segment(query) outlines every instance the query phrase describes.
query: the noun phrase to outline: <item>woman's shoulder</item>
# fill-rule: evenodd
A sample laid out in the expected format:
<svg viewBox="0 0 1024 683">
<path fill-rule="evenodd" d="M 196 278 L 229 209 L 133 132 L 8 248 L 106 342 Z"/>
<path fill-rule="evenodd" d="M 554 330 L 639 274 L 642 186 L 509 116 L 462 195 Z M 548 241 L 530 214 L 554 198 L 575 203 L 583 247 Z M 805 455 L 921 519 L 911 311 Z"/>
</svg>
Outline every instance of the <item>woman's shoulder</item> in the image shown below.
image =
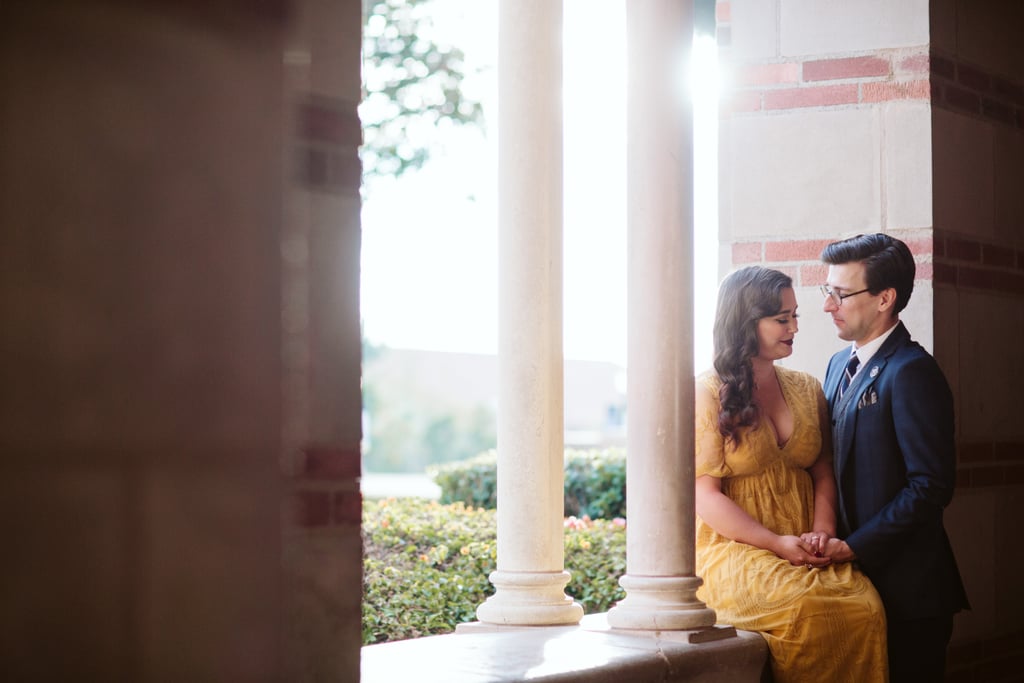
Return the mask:
<svg viewBox="0 0 1024 683">
<path fill-rule="evenodd" d="M 708 369 L 696 376 L 695 383 L 698 390 L 703 388 L 717 395 L 722 383 L 721 379 L 713 369 Z"/>
</svg>

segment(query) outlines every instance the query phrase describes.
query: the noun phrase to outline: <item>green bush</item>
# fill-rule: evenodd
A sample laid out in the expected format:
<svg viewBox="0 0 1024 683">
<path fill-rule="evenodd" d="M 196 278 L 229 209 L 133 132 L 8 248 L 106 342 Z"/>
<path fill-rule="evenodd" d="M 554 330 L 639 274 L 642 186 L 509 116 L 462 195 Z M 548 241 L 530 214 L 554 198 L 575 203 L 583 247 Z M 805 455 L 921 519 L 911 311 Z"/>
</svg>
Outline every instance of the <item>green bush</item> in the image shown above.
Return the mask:
<svg viewBox="0 0 1024 683">
<path fill-rule="evenodd" d="M 625 516 L 626 455 L 622 449 L 600 450 L 567 450 L 564 457 L 565 467 L 565 515 L 607 519 Z M 497 451 L 490 450 L 470 459 L 429 468 L 428 473 L 441 490 L 441 503 L 462 502 L 476 507 L 495 508 L 497 495 Z"/>
<path fill-rule="evenodd" d="M 461 502 L 470 506 L 491 509 L 496 508 L 497 490 L 496 470 L 497 466 L 497 452 L 492 449 L 465 460 L 440 465 L 432 466 L 427 469 L 428 474 L 441 490 L 440 502 L 446 504 Z"/>
<path fill-rule="evenodd" d="M 619 448 L 597 451 L 567 451 L 565 457 L 565 514 L 585 517 L 610 519 L 626 516 L 626 461 L 624 451 Z"/>
<path fill-rule="evenodd" d="M 491 589 L 487 576 L 495 567 L 495 511 L 469 508 L 460 503 L 448 506 L 413 498 L 364 502 L 363 522 L 364 550 L 363 644 L 404 639 L 454 630 L 454 625 L 474 619 L 476 606 L 485 599 Z"/>
<path fill-rule="evenodd" d="M 625 593 L 618 583 L 619 578 L 626 573 L 626 521 L 620 517 L 612 519 L 591 519 L 586 516 L 579 518 L 571 516 L 565 519 L 565 566 L 571 576 L 565 592 L 579 602 L 587 614 L 605 612 L 625 597 Z"/>
<path fill-rule="evenodd" d="M 475 609 L 494 591 L 487 578 L 496 567 L 496 511 L 470 507 L 460 502 L 446 505 L 420 499 L 408 498 L 365 502 L 363 518 L 364 549 L 363 644 L 369 644 L 451 632 L 457 624 L 475 620 Z M 625 571 L 625 523 L 622 519 L 602 520 L 570 517 L 565 520 L 565 564 L 572 577 L 565 590 L 589 613 L 605 611 L 625 596 L 617 581 Z"/>
</svg>

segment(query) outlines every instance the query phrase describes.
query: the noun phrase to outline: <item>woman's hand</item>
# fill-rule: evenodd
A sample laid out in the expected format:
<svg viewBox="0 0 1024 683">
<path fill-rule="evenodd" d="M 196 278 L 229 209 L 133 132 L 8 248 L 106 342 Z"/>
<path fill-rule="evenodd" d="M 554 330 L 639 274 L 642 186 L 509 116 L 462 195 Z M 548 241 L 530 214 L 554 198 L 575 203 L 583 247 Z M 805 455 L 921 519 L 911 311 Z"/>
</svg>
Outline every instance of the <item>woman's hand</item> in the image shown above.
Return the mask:
<svg viewBox="0 0 1024 683">
<path fill-rule="evenodd" d="M 800 537 L 788 535 L 779 536 L 772 549 L 775 554 L 795 566 L 805 566 L 809 569 L 827 566 L 832 560 L 827 557 L 815 557 L 815 552 L 810 544 L 806 542 Z"/>
<path fill-rule="evenodd" d="M 810 553 L 819 558 L 825 556 L 824 550 L 831 537 L 829 533 L 822 531 L 806 532 L 800 536 L 801 540 L 810 548 Z"/>
</svg>

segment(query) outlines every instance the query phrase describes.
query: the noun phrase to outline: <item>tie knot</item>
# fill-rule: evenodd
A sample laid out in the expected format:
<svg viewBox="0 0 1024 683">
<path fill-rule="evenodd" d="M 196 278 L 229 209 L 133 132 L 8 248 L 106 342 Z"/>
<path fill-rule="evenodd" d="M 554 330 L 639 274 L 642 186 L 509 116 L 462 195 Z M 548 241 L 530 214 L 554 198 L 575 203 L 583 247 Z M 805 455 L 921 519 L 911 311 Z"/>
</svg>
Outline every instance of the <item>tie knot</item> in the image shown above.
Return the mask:
<svg viewBox="0 0 1024 683">
<path fill-rule="evenodd" d="M 860 363 L 859 356 L 855 353 L 853 353 L 847 364 L 847 370 L 851 376 L 855 373 Z"/>
</svg>

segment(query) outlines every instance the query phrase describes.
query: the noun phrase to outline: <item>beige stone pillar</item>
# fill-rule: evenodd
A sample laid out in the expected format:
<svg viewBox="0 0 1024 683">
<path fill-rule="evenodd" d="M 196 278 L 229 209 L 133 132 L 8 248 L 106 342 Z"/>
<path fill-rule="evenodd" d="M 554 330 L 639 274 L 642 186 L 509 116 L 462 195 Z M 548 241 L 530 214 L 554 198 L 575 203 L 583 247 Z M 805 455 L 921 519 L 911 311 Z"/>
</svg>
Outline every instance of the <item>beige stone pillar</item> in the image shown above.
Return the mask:
<svg viewBox="0 0 1024 683">
<path fill-rule="evenodd" d="M 694 596 L 701 582 L 694 574 L 692 263 L 693 220 L 692 121 L 689 100 L 683 96 L 683 66 L 692 42 L 693 2 L 650 0 L 627 3 L 628 86 L 627 91 L 628 348 L 627 499 L 627 574 L 620 579 L 627 597 L 609 611 L 608 622 L 613 628 L 655 630 L 687 630 L 713 626 L 716 615 Z"/>
<path fill-rule="evenodd" d="M 499 0 L 499 369 L 497 570 L 489 577 L 497 592 L 477 609 L 480 621 L 492 624 L 539 625 L 577 623 L 584 611 L 563 592 L 570 575 L 564 571 L 563 508 L 562 219 L 561 46 L 562 2 L 550 0 Z"/>
</svg>

